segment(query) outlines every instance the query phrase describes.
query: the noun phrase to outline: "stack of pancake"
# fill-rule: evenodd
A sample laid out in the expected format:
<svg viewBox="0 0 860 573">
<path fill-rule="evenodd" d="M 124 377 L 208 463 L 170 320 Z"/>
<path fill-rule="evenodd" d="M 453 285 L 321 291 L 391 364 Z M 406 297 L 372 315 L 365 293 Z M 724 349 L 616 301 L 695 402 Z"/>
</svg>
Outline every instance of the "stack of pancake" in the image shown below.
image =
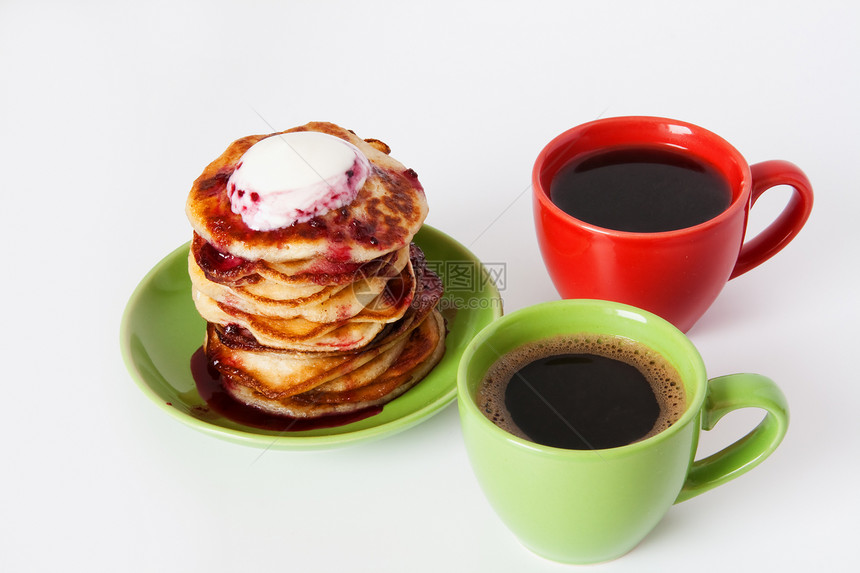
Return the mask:
<svg viewBox="0 0 860 573">
<path fill-rule="evenodd" d="M 411 241 L 427 214 L 426 198 L 415 173 L 389 156 L 389 147 L 378 140 L 361 140 L 353 133 L 329 123 L 313 123 L 286 131 L 317 131 L 338 137 L 357 147 L 370 161 L 371 171 L 353 202 L 304 222 L 269 231 L 251 230 L 238 214 L 232 212 L 226 184 L 244 153 L 257 141 L 280 134 L 249 136 L 236 141 L 196 179 L 185 207 L 194 232 L 188 263 L 195 305 L 207 324 L 204 346 L 210 365 L 219 371 L 224 389 L 239 401 L 277 415 L 306 418 L 351 412 L 388 402 L 412 387 L 434 367 L 444 352 L 445 323 L 435 307 L 442 294 L 442 281 L 427 268 L 423 254 Z"/>
</svg>

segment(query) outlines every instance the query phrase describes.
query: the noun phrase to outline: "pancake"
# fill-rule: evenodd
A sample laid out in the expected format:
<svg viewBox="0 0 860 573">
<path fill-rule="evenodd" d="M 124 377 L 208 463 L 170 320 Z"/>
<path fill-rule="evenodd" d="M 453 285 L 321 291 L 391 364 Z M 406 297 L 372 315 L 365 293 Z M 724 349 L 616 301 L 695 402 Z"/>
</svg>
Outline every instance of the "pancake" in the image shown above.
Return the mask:
<svg viewBox="0 0 860 573">
<path fill-rule="evenodd" d="M 426 375 L 440 360 L 445 351 L 444 338 L 446 329 L 444 320 L 440 313 L 435 310 L 412 331 L 402 351 L 394 364 L 381 375 L 368 384 L 353 384 L 351 380 L 336 378 L 308 392 L 295 396 L 295 402 L 332 405 L 346 402 L 354 404 L 365 402 L 367 406 L 379 404 L 378 400 L 382 398 L 392 399 L 409 388 Z M 395 390 L 400 391 L 392 395 Z"/>
<path fill-rule="evenodd" d="M 382 374 L 374 378 L 369 383 L 357 386 L 347 384 L 345 389 L 335 380 L 315 389 L 283 398 L 270 398 L 258 392 L 240 375 L 227 369 L 221 370 L 222 384 L 225 390 L 238 401 L 271 414 L 299 418 L 306 418 L 348 413 L 387 403 L 410 389 L 428 374 L 443 356 L 445 349 L 445 329 L 444 320 L 439 312 L 434 310 L 411 332 L 399 356 Z"/>
<path fill-rule="evenodd" d="M 408 247 L 404 247 L 366 262 L 356 262 L 346 261 L 336 262 L 325 259 L 306 259 L 298 261 L 278 262 L 265 261 L 258 267 L 257 272 L 263 276 L 285 284 L 295 284 L 301 282 L 310 282 L 332 284 L 340 284 L 352 280 L 350 276 L 360 273 L 364 275 L 372 274 L 382 276 L 393 276 L 402 269 L 408 259 Z"/>
<path fill-rule="evenodd" d="M 427 205 L 423 189 L 414 171 L 407 168 L 387 154 L 388 147 L 373 140 L 369 143 L 359 138 L 352 132 L 330 123 L 313 122 L 306 125 L 274 134 L 247 136 L 233 142 L 222 155 L 212 162 L 194 182 L 186 204 L 186 213 L 196 233 L 217 250 L 248 261 L 284 262 L 318 258 L 335 262 L 344 261 L 359 262 L 368 261 L 407 246 L 427 216 Z M 265 138 L 295 131 L 315 131 L 338 137 L 356 146 L 371 162 L 371 172 L 355 199 L 347 206 L 330 211 L 309 221 L 270 231 L 254 231 L 248 228 L 239 215 L 232 212 L 226 189 L 227 182 L 243 154 L 255 143 Z"/>
<path fill-rule="evenodd" d="M 408 255 L 408 246 L 380 256 L 369 261 L 333 261 L 321 258 L 277 263 L 263 260 L 251 261 L 237 257 L 216 249 L 195 232 L 192 241 L 190 254 L 207 279 L 219 284 L 232 285 L 251 284 L 265 278 L 296 287 L 321 286 L 340 284 L 347 284 L 355 280 L 356 273 L 384 275 L 391 267 L 397 268 L 402 258 Z"/>
<path fill-rule="evenodd" d="M 361 266 L 354 274 L 351 283 L 324 286 L 312 283 L 285 284 L 258 274 L 256 280 L 236 283 L 211 281 L 197 263 L 192 252 L 189 256 L 189 273 L 193 288 L 220 303 L 234 307 L 243 312 L 278 318 L 302 317 L 315 322 L 333 322 L 353 317 L 366 308 L 373 307 L 377 312 L 373 319 L 389 322 L 399 319 L 402 314 L 392 307 L 389 316 L 383 316 L 384 302 L 388 302 L 390 308 L 396 300 L 388 300 L 399 296 L 410 297 L 414 287 L 414 279 L 409 262 L 409 248 L 393 253 L 392 262 L 366 269 Z M 377 299 L 385 291 L 389 296 Z"/>
<path fill-rule="evenodd" d="M 224 325 L 235 324 L 250 332 L 255 340 L 262 345 L 274 348 L 308 352 L 341 351 L 351 351 L 367 344 L 384 328 L 385 322 L 358 322 L 347 320 L 341 322 L 323 323 L 312 322 L 302 318 L 280 319 L 259 316 L 243 312 L 233 307 L 217 302 L 200 292 L 192 290 L 193 300 L 198 311 L 206 321 Z"/>
<path fill-rule="evenodd" d="M 235 384 L 241 384 L 268 398 L 276 399 L 290 396 L 312 389 L 336 379 L 349 380 L 352 385 L 357 386 L 368 383 L 387 369 L 400 354 L 408 338 L 409 332 L 389 339 L 386 343 L 359 353 L 318 354 L 254 349 L 232 348 L 224 343 L 222 337 L 216 326 L 210 323 L 207 328 L 205 348 L 207 356 L 220 372 L 233 378 Z"/>
</svg>

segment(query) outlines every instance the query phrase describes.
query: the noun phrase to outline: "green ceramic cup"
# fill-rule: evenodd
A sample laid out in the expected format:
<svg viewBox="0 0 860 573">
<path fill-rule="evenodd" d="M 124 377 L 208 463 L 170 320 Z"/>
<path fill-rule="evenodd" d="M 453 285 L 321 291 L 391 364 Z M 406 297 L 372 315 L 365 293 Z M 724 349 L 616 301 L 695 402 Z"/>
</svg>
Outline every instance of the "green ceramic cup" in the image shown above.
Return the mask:
<svg viewBox="0 0 860 573">
<path fill-rule="evenodd" d="M 472 340 L 461 359 L 458 372 L 458 402 L 465 445 L 476 477 L 492 507 L 517 538 L 534 553 L 555 561 L 586 564 L 614 559 L 631 550 L 650 532 L 673 505 L 725 483 L 758 465 L 776 449 L 787 431 L 789 416 L 785 396 L 771 380 L 756 374 L 735 374 L 708 380 L 701 356 L 687 337 L 668 322 L 648 312 L 622 304 L 593 300 L 564 300 L 537 305 L 514 312 L 488 325 Z M 539 445 L 514 436 L 496 426 L 479 411 L 475 399 L 477 387 L 488 369 L 498 358 L 523 344 L 555 336 L 578 333 L 616 334 L 643 343 L 668 359 L 677 369 L 686 388 L 687 410 L 673 426 L 646 440 L 621 447 L 596 450 L 569 450 Z M 725 413 L 746 406 L 764 409 L 767 416 L 747 436 L 706 458 L 694 462 L 700 429 L 710 430 Z"/>
</svg>

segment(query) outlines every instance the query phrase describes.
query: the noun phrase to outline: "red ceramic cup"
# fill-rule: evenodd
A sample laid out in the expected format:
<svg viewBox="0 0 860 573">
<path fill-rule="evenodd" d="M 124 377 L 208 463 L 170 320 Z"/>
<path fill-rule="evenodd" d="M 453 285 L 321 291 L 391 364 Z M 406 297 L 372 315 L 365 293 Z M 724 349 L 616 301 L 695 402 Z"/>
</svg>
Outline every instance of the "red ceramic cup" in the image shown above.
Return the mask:
<svg viewBox="0 0 860 573">
<path fill-rule="evenodd" d="M 799 168 L 785 161 L 767 161 L 750 166 L 736 149 L 720 137 L 700 127 L 676 120 L 653 117 L 618 117 L 593 121 L 568 130 L 551 141 L 538 156 L 533 171 L 533 200 L 536 231 L 543 259 L 556 288 L 563 298 L 585 298 L 611 300 L 636 306 L 660 315 L 686 333 L 714 301 L 727 281 L 756 267 L 786 246 L 804 225 L 812 209 L 813 193 L 809 181 Z M 585 154 L 631 146 L 669 149 L 685 153 L 716 168 L 731 186 L 733 199 L 725 211 L 704 223 L 679 230 L 650 233 L 625 232 L 600 227 L 578 220 L 553 204 L 549 194 L 551 181 L 558 171 L 572 159 Z M 763 191 L 778 185 L 793 187 L 792 197 L 781 213 L 764 231 L 744 242 L 749 210 Z"/>
</svg>

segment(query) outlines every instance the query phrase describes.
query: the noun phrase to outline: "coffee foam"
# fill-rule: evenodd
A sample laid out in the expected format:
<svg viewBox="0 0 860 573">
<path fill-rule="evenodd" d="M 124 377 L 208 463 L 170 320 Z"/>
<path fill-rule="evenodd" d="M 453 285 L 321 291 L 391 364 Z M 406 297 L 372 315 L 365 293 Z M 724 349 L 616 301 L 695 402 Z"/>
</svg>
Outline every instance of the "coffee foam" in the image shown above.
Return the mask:
<svg viewBox="0 0 860 573">
<path fill-rule="evenodd" d="M 532 441 L 514 422 L 505 404 L 505 395 L 508 384 L 517 371 L 533 361 L 553 355 L 568 354 L 592 354 L 621 361 L 637 368 L 648 381 L 660 407 L 660 414 L 651 430 L 637 441 L 645 440 L 672 426 L 686 411 L 686 395 L 681 378 L 676 369 L 661 355 L 644 344 L 621 336 L 586 333 L 562 336 L 541 340 L 526 344 L 501 357 L 492 365 L 479 385 L 477 397 L 477 406 L 487 418 L 502 429 L 518 437 Z"/>
</svg>

